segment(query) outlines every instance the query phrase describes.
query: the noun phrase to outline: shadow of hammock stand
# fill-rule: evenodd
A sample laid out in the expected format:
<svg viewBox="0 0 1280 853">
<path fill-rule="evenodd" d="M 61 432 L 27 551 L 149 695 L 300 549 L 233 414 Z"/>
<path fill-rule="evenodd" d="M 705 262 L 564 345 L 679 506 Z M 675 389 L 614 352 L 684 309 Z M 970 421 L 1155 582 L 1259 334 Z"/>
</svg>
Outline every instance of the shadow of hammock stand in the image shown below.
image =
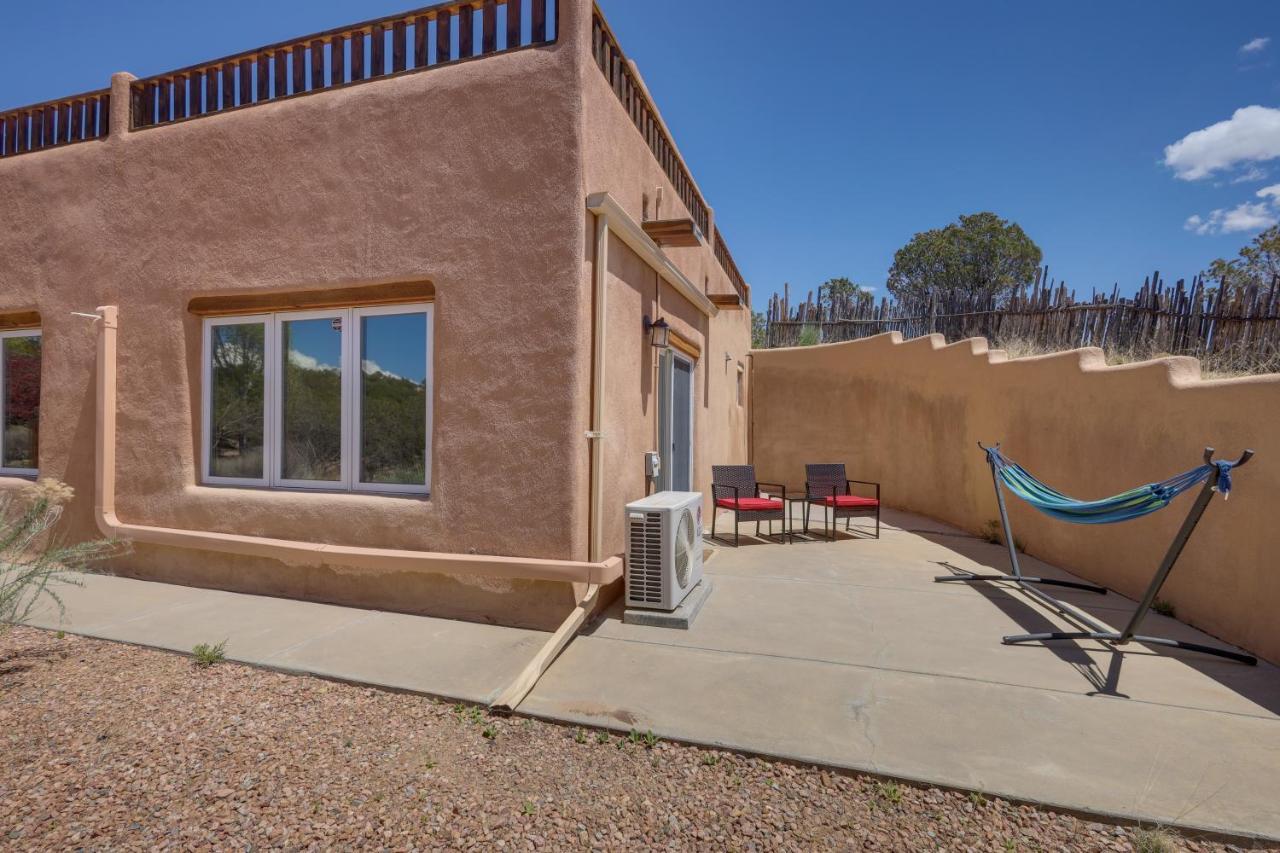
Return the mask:
<svg viewBox="0 0 1280 853">
<path fill-rule="evenodd" d="M 1012 575 L 966 573 L 936 577 L 936 582 L 1006 581 L 1014 583 L 1037 600 L 1088 630 L 1073 632 L 1061 631 L 1005 636 L 1004 644 L 1091 639 L 1122 647 L 1132 641 L 1144 644 L 1171 647 L 1230 659 L 1248 665 L 1257 665 L 1257 659 L 1251 655 L 1190 642 L 1136 633 L 1216 491 L 1230 492 L 1230 470 L 1245 465 L 1255 454 L 1246 449 L 1237 461 L 1213 460 L 1214 448 L 1205 448 L 1203 465 L 1160 484 L 1151 484 L 1104 501 L 1088 502 L 1074 501 L 1042 484 L 1000 454 L 999 445 L 989 448 L 979 443 L 990 463 L 1002 527 L 1012 569 Z M 1038 584 L 1067 587 L 1105 594 L 1107 589 L 1094 584 L 1024 576 L 1020 568 L 1002 489 L 1002 483 L 1014 493 L 1047 515 L 1076 523 L 1113 523 L 1139 517 L 1163 508 L 1182 491 L 1203 481 L 1200 492 L 1124 630 L 1115 632 L 1075 607 L 1053 597 L 1033 585 Z M 1009 486 L 1012 479 L 1019 488 Z"/>
</svg>

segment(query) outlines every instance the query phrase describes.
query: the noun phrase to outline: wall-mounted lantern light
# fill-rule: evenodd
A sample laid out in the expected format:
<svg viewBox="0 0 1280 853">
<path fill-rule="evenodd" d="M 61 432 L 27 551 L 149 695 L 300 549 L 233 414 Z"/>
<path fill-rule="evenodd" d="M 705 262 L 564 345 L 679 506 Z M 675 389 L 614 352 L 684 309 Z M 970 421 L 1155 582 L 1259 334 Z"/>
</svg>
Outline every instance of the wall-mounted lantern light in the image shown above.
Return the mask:
<svg viewBox="0 0 1280 853">
<path fill-rule="evenodd" d="M 651 345 L 656 348 L 664 349 L 669 347 L 669 342 L 670 326 L 663 318 L 659 317 L 658 319 L 651 321 L 648 316 L 645 316 L 644 321 L 645 330 L 650 334 Z"/>
</svg>

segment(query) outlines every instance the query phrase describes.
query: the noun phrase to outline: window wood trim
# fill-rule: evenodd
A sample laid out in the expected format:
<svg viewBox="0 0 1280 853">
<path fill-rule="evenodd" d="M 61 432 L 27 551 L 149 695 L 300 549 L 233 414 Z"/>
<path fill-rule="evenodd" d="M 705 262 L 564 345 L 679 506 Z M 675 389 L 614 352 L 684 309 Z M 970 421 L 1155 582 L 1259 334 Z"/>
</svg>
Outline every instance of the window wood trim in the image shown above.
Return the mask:
<svg viewBox="0 0 1280 853">
<path fill-rule="evenodd" d="M 695 362 L 699 361 L 702 353 L 700 345 L 676 331 L 670 329 L 668 339 L 671 346 L 682 353 L 687 356 Z"/>
<path fill-rule="evenodd" d="M 435 301 L 435 286 L 427 281 L 423 281 L 313 290 L 242 293 L 195 297 L 188 302 L 188 312 L 203 317 L 234 316 L 343 308 L 356 308 L 426 303 Z"/>
</svg>

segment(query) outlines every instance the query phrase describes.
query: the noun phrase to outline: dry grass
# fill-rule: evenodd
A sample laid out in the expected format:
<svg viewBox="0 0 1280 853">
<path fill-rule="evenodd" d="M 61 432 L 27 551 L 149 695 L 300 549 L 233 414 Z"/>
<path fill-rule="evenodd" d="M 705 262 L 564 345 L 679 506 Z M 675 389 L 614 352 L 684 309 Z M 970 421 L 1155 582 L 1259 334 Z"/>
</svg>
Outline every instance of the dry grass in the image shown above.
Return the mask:
<svg viewBox="0 0 1280 853">
<path fill-rule="evenodd" d="M 594 732 L 527 719 L 488 717 L 482 709 L 224 663 L 199 669 L 193 658 L 19 627 L 0 640 L 0 797 L 5 805 L 0 847 L 13 850 L 116 849 L 587 849 L 814 849 L 1054 851 L 1225 850 L 1220 844 L 1161 833 L 1158 846 L 1137 831 L 1000 800 L 667 743 L 644 733 Z"/>
<path fill-rule="evenodd" d="M 1272 353 L 1237 350 L 1213 354 L 1201 358 L 1201 374 L 1204 379 L 1214 379 L 1273 373 L 1280 373 L 1280 351 Z M 1063 351 L 1023 337 L 1011 337 L 989 341 L 990 348 L 1003 350 L 1012 358 L 1022 358 L 1048 355 Z M 1159 351 L 1105 348 L 1104 352 L 1107 365 L 1121 365 L 1170 357 L 1174 354 Z"/>
</svg>

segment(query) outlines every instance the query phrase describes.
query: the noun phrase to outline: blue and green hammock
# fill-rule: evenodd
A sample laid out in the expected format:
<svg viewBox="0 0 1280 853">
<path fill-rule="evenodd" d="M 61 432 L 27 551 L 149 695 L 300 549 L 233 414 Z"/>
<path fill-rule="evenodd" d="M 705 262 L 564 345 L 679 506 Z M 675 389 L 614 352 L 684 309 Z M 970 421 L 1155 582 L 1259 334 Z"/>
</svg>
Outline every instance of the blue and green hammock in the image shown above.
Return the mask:
<svg viewBox="0 0 1280 853">
<path fill-rule="evenodd" d="M 1216 489 L 1226 498 L 1231 488 L 1230 471 L 1237 463 L 1225 460 L 1214 460 L 1160 482 L 1143 485 L 1104 499 L 1088 501 L 1072 498 L 1043 483 L 1018 464 L 1004 456 L 998 446 L 984 448 L 994 472 L 1009 491 L 1044 514 L 1067 522 L 1079 524 L 1104 524 L 1122 522 L 1144 516 L 1164 508 L 1182 493 L 1204 482 L 1217 473 Z"/>
<path fill-rule="evenodd" d="M 1132 641 L 1213 655 L 1252 665 L 1257 663 L 1256 657 L 1243 652 L 1163 637 L 1139 635 L 1137 631 L 1215 492 L 1229 495 L 1232 470 L 1247 463 L 1254 453 L 1248 449 L 1235 461 L 1213 460 L 1213 448 L 1204 448 L 1204 464 L 1160 482 L 1140 486 L 1105 499 L 1086 501 L 1073 498 L 1046 485 L 1000 452 L 999 445 L 990 448 L 979 444 L 985 452 L 992 472 L 995 494 L 1012 574 L 981 574 L 952 568 L 953 574 L 936 577 L 937 582 L 1011 582 L 1044 604 L 1087 629 L 1079 631 L 1054 631 L 1005 636 L 1003 643 L 1096 640 L 1121 648 Z M 1106 588 L 1075 579 L 1030 577 L 1022 574 L 1001 487 L 1048 516 L 1074 524 L 1104 524 L 1122 522 L 1149 515 L 1169 505 L 1176 497 L 1200 484 L 1202 488 L 1125 628 L 1117 632 L 1080 609 L 1039 590 L 1038 586 L 1062 587 L 1106 594 Z"/>
</svg>

